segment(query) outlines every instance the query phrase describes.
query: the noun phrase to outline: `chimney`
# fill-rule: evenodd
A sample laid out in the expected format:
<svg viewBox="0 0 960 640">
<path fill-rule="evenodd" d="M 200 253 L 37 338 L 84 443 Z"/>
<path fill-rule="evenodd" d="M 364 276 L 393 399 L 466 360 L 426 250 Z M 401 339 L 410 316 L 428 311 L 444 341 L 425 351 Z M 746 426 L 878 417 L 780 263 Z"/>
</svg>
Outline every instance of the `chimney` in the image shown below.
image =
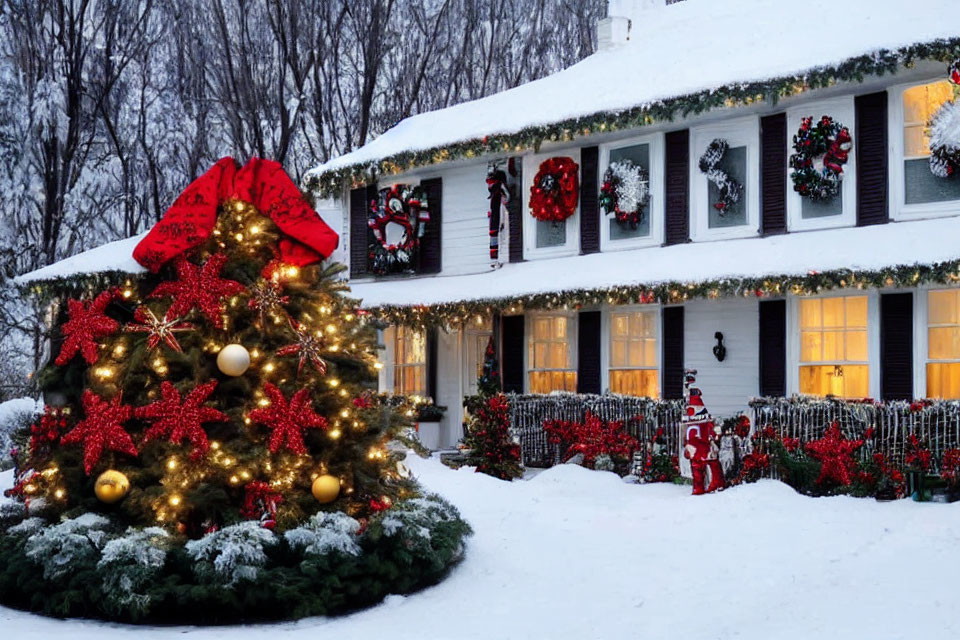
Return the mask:
<svg viewBox="0 0 960 640">
<path fill-rule="evenodd" d="M 607 0 L 607 17 L 597 23 L 598 50 L 605 50 L 617 45 L 628 42 L 630 38 L 632 25 L 642 12 L 658 9 L 672 3 L 671 0 Z"/>
</svg>

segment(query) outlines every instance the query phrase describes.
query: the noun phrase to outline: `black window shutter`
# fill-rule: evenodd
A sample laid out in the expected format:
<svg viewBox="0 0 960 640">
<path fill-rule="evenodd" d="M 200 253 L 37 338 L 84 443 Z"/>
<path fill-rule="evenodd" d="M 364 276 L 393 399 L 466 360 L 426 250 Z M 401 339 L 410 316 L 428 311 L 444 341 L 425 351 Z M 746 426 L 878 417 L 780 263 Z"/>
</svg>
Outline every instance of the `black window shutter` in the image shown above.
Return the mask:
<svg viewBox="0 0 960 640">
<path fill-rule="evenodd" d="M 787 147 L 786 114 L 782 113 L 761 118 L 760 186 L 761 194 L 761 219 L 762 233 L 766 235 L 786 233 L 787 161 Z"/>
<path fill-rule="evenodd" d="M 759 395 L 766 397 L 784 397 L 786 393 L 786 300 L 771 300 L 759 302 Z"/>
<path fill-rule="evenodd" d="M 600 239 L 598 195 L 599 150 L 596 146 L 581 148 L 580 221 L 580 234 L 581 254 L 600 252 Z"/>
<path fill-rule="evenodd" d="M 862 226 L 889 222 L 888 205 L 888 133 L 887 129 L 888 109 L 887 94 L 886 91 L 855 97 L 855 116 L 856 124 L 853 142 L 856 151 L 857 167 L 857 225 Z"/>
<path fill-rule="evenodd" d="M 426 226 L 424 234 L 420 239 L 419 268 L 419 273 L 440 273 L 442 266 L 441 244 L 442 216 L 442 178 L 434 178 L 421 181 L 420 185 L 427 197 L 430 219 Z"/>
<path fill-rule="evenodd" d="M 439 329 L 435 327 L 427 329 L 426 336 L 426 383 L 426 391 L 427 395 L 434 400 L 434 403 L 438 404 L 437 395 L 437 379 L 438 333 Z"/>
<path fill-rule="evenodd" d="M 578 365 L 577 392 L 599 394 L 602 386 L 601 375 L 601 315 L 599 311 L 587 311 L 578 313 Z"/>
<path fill-rule="evenodd" d="M 518 315 L 516 316 L 503 316 L 502 321 L 502 366 L 503 372 L 502 379 L 504 392 L 523 393 L 524 385 L 524 350 L 525 346 L 524 333 L 524 316 Z"/>
<path fill-rule="evenodd" d="M 882 401 L 901 400 L 911 400 L 913 396 L 913 293 L 897 293 L 880 295 L 880 365 L 881 397 Z"/>
<path fill-rule="evenodd" d="M 684 308 L 680 306 L 662 308 L 662 350 L 663 354 L 662 375 L 662 395 L 664 399 L 679 399 L 683 397 L 684 363 Z"/>
<path fill-rule="evenodd" d="M 368 235 L 369 231 L 368 222 L 369 201 L 367 188 L 358 188 L 350 191 L 350 273 L 351 278 L 365 275 L 368 270 L 368 254 L 369 250 Z"/>
<path fill-rule="evenodd" d="M 522 186 L 522 159 L 518 157 L 513 159 L 517 174 L 514 181 L 510 200 L 507 207 L 508 213 L 509 261 L 511 263 L 523 261 L 523 202 L 524 196 Z"/>
<path fill-rule="evenodd" d="M 665 137 L 665 244 L 669 245 L 689 242 L 689 130 L 684 130 L 667 133 Z"/>
</svg>

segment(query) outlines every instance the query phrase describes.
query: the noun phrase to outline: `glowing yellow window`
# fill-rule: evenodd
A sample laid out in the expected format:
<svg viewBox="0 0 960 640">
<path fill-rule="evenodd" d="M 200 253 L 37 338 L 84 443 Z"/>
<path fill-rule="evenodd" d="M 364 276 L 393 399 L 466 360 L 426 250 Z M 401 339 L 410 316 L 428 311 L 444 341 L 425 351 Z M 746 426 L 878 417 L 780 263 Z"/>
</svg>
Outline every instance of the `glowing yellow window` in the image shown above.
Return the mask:
<svg viewBox="0 0 960 640">
<path fill-rule="evenodd" d="M 610 343 L 609 386 L 611 391 L 620 394 L 655 398 L 659 396 L 658 373 L 657 325 L 657 315 L 655 311 L 611 312 L 610 319 Z"/>
<path fill-rule="evenodd" d="M 868 329 L 868 300 L 866 296 L 848 296 L 844 297 L 808 298 L 799 300 L 800 350 L 799 385 L 800 393 L 821 396 L 831 395 L 846 398 L 861 398 L 869 396 Z"/>
<path fill-rule="evenodd" d="M 558 390 L 576 392 L 577 377 L 576 370 L 573 363 L 570 318 L 564 315 L 539 315 L 533 317 L 531 324 L 531 333 L 528 344 L 528 366 L 529 392 L 534 393 L 548 393 Z"/>
<path fill-rule="evenodd" d="M 956 87 L 946 80 L 936 82 L 912 87 L 904 91 L 902 101 L 903 106 L 904 180 L 904 202 L 908 205 L 960 200 L 960 176 L 938 177 L 932 173 L 929 162 L 930 150 L 929 123 L 943 104 L 960 96 L 960 87 Z"/>
<path fill-rule="evenodd" d="M 415 331 L 406 327 L 397 327 L 395 332 L 394 365 L 394 390 L 395 394 L 426 396 L 426 343 L 425 334 L 421 331 Z"/>
<path fill-rule="evenodd" d="M 926 370 L 926 396 L 932 398 L 946 398 L 953 399 L 960 398 L 960 290 L 935 290 L 928 292 L 928 348 Z"/>
</svg>

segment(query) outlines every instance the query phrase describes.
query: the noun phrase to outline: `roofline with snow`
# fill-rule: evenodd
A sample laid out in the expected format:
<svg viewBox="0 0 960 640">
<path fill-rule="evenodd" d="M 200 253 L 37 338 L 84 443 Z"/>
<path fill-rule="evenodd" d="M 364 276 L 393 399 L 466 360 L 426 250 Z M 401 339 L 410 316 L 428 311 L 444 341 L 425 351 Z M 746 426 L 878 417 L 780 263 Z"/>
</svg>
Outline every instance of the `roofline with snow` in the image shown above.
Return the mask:
<svg viewBox="0 0 960 640">
<path fill-rule="evenodd" d="M 949 63 L 960 57 L 960 38 L 933 40 L 895 49 L 879 49 L 849 58 L 839 64 L 816 66 L 802 73 L 765 80 L 729 84 L 657 101 L 620 111 L 602 111 L 545 125 L 530 126 L 513 133 L 496 134 L 419 150 L 409 150 L 368 162 L 358 162 L 338 168 L 325 169 L 329 162 L 311 171 L 305 176 L 304 185 L 324 197 L 341 194 L 344 188 L 361 186 L 376 181 L 377 176 L 402 174 L 413 169 L 454 160 L 508 152 L 538 151 L 543 142 L 568 142 L 582 137 L 619 130 L 629 130 L 699 114 L 718 107 L 739 107 L 765 102 L 775 105 L 782 99 L 817 89 L 827 88 L 841 82 L 862 82 L 868 76 L 881 76 L 895 73 L 901 67 L 909 68 L 922 59 Z"/>
</svg>

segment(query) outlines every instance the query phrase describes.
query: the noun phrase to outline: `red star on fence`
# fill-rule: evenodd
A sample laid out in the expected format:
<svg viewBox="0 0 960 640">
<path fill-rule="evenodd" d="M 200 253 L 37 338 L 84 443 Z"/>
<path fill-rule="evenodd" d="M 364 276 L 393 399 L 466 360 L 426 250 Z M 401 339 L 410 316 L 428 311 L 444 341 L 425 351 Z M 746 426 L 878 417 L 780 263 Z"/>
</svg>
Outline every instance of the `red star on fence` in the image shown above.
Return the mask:
<svg viewBox="0 0 960 640">
<path fill-rule="evenodd" d="M 821 439 L 807 443 L 804 447 L 810 456 L 821 462 L 821 471 L 815 483 L 819 484 L 830 483 L 840 486 L 845 486 L 851 484 L 851 477 L 850 473 L 856 463 L 851 454 L 863 445 L 863 440 L 849 440 L 845 439 L 837 423 L 833 423 L 825 432 Z"/>
</svg>

